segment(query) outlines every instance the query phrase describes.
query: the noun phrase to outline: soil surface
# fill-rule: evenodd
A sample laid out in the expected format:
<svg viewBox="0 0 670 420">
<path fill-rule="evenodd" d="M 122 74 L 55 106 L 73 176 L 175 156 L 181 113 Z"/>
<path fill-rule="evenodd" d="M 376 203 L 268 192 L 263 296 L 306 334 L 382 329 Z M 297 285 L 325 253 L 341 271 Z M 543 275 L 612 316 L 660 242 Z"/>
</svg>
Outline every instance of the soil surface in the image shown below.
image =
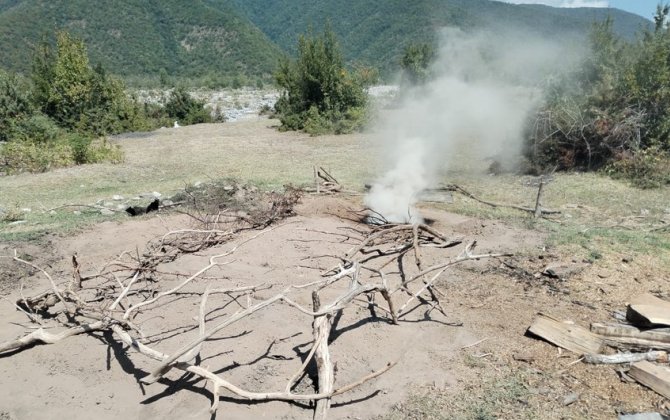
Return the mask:
<svg viewBox="0 0 670 420">
<path fill-rule="evenodd" d="M 609 319 L 611 310 L 622 309 L 629 294 L 661 287 L 663 279 L 646 275 L 635 265 L 614 261 L 608 270 L 547 251 L 543 236 L 537 232 L 508 226 L 500 222 L 456 215 L 432 208 L 423 208 L 423 215 L 434 220 L 433 227 L 449 236 L 478 241 L 478 252 L 512 252 L 516 257 L 470 262 L 448 271 L 440 285 L 447 316 L 420 305 L 398 325 L 390 324 L 383 313 L 373 314 L 363 300 L 345 311 L 333 331 L 331 350 L 336 365 L 336 389 L 396 360 L 399 364 L 378 378 L 334 399 L 331 419 L 367 419 L 395 413 L 402 417 L 422 418 L 427 416 L 403 403 L 409 396 L 429 389 L 461 402 L 464 390 L 476 396 L 488 379 L 523 370 L 526 391 L 520 410 L 532 409 L 543 418 L 613 418 L 617 412 L 654 410 L 663 400 L 637 384 L 622 383 L 614 368 L 571 363 L 578 357 L 523 334 L 537 313 L 542 311 L 584 325 Z M 95 334 L 74 336 L 56 344 L 37 346 L 0 358 L 0 418 L 5 419 L 154 419 L 210 419 L 211 388 L 201 379 L 174 371 L 154 385 L 142 385 L 137 381 L 153 369 L 157 363 L 122 346 L 111 335 Z M 364 228 L 360 223 L 340 218 L 361 207 L 360 198 L 316 197 L 304 197 L 295 216 L 236 250 L 227 265 L 216 268 L 190 289 L 200 291 L 208 284 L 231 287 L 265 283 L 272 288 L 255 293 L 253 299 L 261 302 L 289 286 L 318 280 L 322 271 L 332 266 L 357 243 L 334 234 Z M 281 303 L 259 312 L 223 331 L 203 347 L 201 364 L 237 385 L 252 391 L 282 391 L 288 378 L 298 369 L 312 339 L 311 318 Z M 71 256 L 76 253 L 85 273 L 92 272 L 125 251 L 141 250 L 150 239 L 189 225 L 186 215 L 157 215 L 122 222 L 106 222 L 73 237 L 51 237 L 38 244 L 3 244 L 0 253 L 8 256 L 15 245 L 22 256 L 45 269 L 61 282 L 71 277 Z M 167 354 L 196 336 L 199 298 L 186 296 L 170 303 L 170 311 L 155 310 L 137 320 L 151 345 Z M 30 323 L 11 303 L 19 297 L 19 284 L 24 282 L 23 295 L 30 295 L 48 288 L 47 280 L 39 273 L 0 258 L 0 290 L 5 300 L 0 301 L 0 339 L 7 340 L 23 335 Z M 277 402 L 248 404 L 224 393 L 216 418 L 237 419 L 265 418 L 310 419 L 313 413 L 307 406 Z M 162 265 L 161 270 L 192 273 L 207 265 L 209 257 L 222 253 L 257 232 L 249 232 L 230 242 Z M 562 280 L 533 275 L 552 263 L 580 265 L 574 274 Z M 225 298 L 212 296 L 206 321 L 212 324 L 239 308 L 219 305 Z M 424 250 L 425 267 L 455 256 L 463 247 Z M 618 279 L 630 276 L 639 278 L 632 287 L 619 287 Z M 297 390 L 313 393 L 311 378 L 303 378 Z M 296 294 L 295 301 L 309 307 L 311 296 Z M 565 397 L 574 392 L 580 396 L 574 403 L 564 405 Z M 517 418 L 518 413 L 502 413 L 498 418 Z"/>
</svg>

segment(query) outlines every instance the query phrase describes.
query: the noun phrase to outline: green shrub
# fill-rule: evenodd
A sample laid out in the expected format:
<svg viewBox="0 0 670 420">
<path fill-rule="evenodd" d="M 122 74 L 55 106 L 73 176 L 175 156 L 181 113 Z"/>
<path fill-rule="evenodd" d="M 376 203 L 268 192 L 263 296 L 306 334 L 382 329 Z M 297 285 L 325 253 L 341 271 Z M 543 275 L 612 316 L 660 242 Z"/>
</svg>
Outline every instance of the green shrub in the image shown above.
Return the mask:
<svg viewBox="0 0 670 420">
<path fill-rule="evenodd" d="M 40 144 L 49 143 L 54 141 L 63 135 L 64 131 L 52 120 L 46 116 L 40 113 L 36 113 L 27 118 L 18 122 L 12 135 L 13 139 L 29 141 Z"/>
<path fill-rule="evenodd" d="M 212 122 L 212 118 L 209 111 L 205 107 L 205 102 L 194 99 L 186 90 L 184 87 L 176 87 L 171 93 L 165 105 L 165 112 L 170 119 L 177 120 L 181 125 L 186 125 Z"/>
<path fill-rule="evenodd" d="M 108 75 L 101 66 L 91 67 L 83 40 L 73 37 L 66 32 L 57 32 L 55 52 L 46 40 L 39 48 L 34 59 L 32 77 L 34 102 L 40 111 L 55 121 L 59 126 L 85 134 L 100 135 L 139 130 L 150 128 L 150 124 L 142 113 L 142 108 L 136 101 L 126 95 L 124 85 L 120 80 Z"/>
<path fill-rule="evenodd" d="M 403 56 L 401 60 L 401 66 L 403 70 L 403 82 L 412 85 L 419 85 L 424 83 L 430 78 L 430 66 L 433 62 L 435 58 L 435 52 L 433 47 L 428 44 L 413 44 L 406 47 L 403 52 Z"/>
<path fill-rule="evenodd" d="M 666 185 L 670 185 L 670 153 L 661 150 L 657 147 L 651 147 L 639 151 L 635 154 L 623 153 L 617 156 L 605 169 L 606 173 L 615 178 L 621 178 L 630 180 L 636 186 L 642 188 L 655 188 Z"/>
<path fill-rule="evenodd" d="M 49 170 L 74 165 L 74 161 L 71 147 L 67 142 L 61 141 L 40 144 L 25 140 L 15 140 L 8 142 L 1 146 L 0 151 L 0 165 L 4 167 L 4 171 L 8 173 L 31 172 L 44 172 Z"/>
<path fill-rule="evenodd" d="M 0 142 L 8 140 L 12 138 L 17 128 L 25 119 L 29 118 L 34 111 L 29 95 L 29 88 L 23 81 L 15 75 L 8 74 L 0 70 Z"/>
<path fill-rule="evenodd" d="M 364 78 L 350 74 L 345 67 L 342 53 L 332 30 L 328 25 L 321 36 L 300 36 L 298 44 L 298 56 L 296 60 L 285 58 L 280 61 L 275 81 L 283 91 L 275 106 L 283 130 L 304 130 L 314 135 L 337 131 L 344 132 L 362 127 L 363 123 L 350 122 L 339 124 L 341 120 L 361 115 L 357 113 L 349 113 L 350 109 L 367 107 L 367 100 L 363 85 Z"/>
<path fill-rule="evenodd" d="M 573 78 L 568 78 L 553 86 L 545 104 L 530 125 L 526 154 L 533 167 L 544 168 L 599 170 L 619 178 L 626 177 L 641 188 L 668 184 L 668 155 L 670 149 L 670 30 L 666 22 L 670 8 L 660 6 L 655 19 L 656 29 L 644 31 L 634 42 L 620 39 L 613 33 L 613 23 L 610 19 L 596 26 L 591 35 L 591 53 Z"/>
<path fill-rule="evenodd" d="M 77 133 L 73 133 L 66 136 L 65 141 L 71 148 L 72 158 L 75 164 L 83 164 L 88 162 L 89 154 L 89 148 L 93 139 L 90 138 Z"/>
</svg>

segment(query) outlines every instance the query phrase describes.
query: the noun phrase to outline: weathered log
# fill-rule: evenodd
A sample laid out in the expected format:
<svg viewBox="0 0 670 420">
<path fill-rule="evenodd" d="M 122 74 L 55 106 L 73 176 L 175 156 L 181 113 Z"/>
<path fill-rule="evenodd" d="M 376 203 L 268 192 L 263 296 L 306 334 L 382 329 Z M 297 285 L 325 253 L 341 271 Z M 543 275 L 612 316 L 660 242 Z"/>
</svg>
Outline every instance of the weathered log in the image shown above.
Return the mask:
<svg viewBox="0 0 670 420">
<path fill-rule="evenodd" d="M 607 344 L 613 347 L 629 349 L 653 349 L 670 351 L 670 329 L 654 329 L 642 330 L 632 326 L 624 325 L 609 325 L 594 323 L 591 326 L 591 332 L 602 336 Z"/>
<path fill-rule="evenodd" d="M 664 351 L 651 351 L 644 353 L 621 353 L 613 355 L 591 354 L 584 354 L 583 359 L 585 363 L 594 364 L 615 364 L 632 363 L 642 361 L 660 362 L 664 363 L 668 362 L 668 354 Z"/>
</svg>

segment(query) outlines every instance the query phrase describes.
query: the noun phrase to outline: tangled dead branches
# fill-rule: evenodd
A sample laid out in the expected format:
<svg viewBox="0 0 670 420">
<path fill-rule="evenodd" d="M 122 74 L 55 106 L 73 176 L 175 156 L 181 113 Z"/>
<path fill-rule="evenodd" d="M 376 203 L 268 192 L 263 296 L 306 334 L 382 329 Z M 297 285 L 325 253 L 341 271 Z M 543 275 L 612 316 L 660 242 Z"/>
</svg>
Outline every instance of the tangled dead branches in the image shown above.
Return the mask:
<svg viewBox="0 0 670 420">
<path fill-rule="evenodd" d="M 73 276 L 67 280 L 55 279 L 45 270 L 15 255 L 11 258 L 18 263 L 32 266 L 47 279 L 50 288 L 37 296 L 17 298 L 16 307 L 40 328 L 21 337 L 0 344 L 0 358 L 39 343 L 51 344 L 75 335 L 107 330 L 112 338 L 156 363 L 141 381 L 147 385 L 158 381 L 173 369 L 188 372 L 209 382 L 212 390 L 211 412 L 217 411 L 222 393 L 240 401 L 315 401 L 315 418 L 326 419 L 333 398 L 368 382 L 392 368 L 396 361 L 384 361 L 373 371 L 346 384 L 335 385 L 335 365 L 330 350 L 334 320 L 345 310 L 361 300 L 383 313 L 390 323 L 398 324 L 418 306 L 427 306 L 427 313 L 436 308 L 446 317 L 446 311 L 439 299 L 445 294 L 437 288 L 437 281 L 449 268 L 466 261 L 502 256 L 502 254 L 474 254 L 475 242 L 468 243 L 460 254 L 427 267 L 421 253 L 428 248 L 446 249 L 461 244 L 462 238 L 451 239 L 427 225 L 391 225 L 353 228 L 358 241 L 347 253 L 339 257 L 339 263 L 308 283 L 291 285 L 266 298 L 258 299 L 257 292 L 271 290 L 272 283 L 236 284 L 220 276 L 237 250 L 276 229 L 290 228 L 291 223 L 283 223 L 258 232 L 225 251 L 208 257 L 208 263 L 192 274 L 161 270 L 160 263 L 166 261 L 163 247 L 188 251 L 202 248 L 203 237 L 212 244 L 214 240 L 238 238 L 234 231 L 208 232 L 180 231 L 170 232 L 153 242 L 143 255 L 125 253 L 93 274 L 82 275 L 83 270 L 74 258 Z M 282 389 L 270 392 L 250 390 L 235 384 L 222 373 L 217 373 L 198 363 L 201 352 L 219 333 L 244 320 L 253 324 L 253 315 L 262 311 L 277 310 L 281 305 L 299 313 L 312 325 L 312 341 L 308 353 Z M 177 296 L 184 294 L 199 300 L 198 311 L 195 317 L 197 334 L 181 341 L 181 345 L 166 352 L 157 349 L 148 338 L 162 332 L 144 330 L 142 320 L 171 310 Z M 316 364 L 316 380 L 313 392 L 297 392 L 297 385 L 306 375 L 309 363 Z M 236 311 L 226 310 L 225 316 L 207 320 L 207 314 L 230 307 L 238 307 Z M 288 204 L 284 200 L 273 206 L 275 215 L 284 215 Z M 46 330 L 46 325 L 59 323 L 62 331 L 53 333 Z M 301 295 L 311 296 L 312 308 L 301 305 Z M 213 295 L 217 295 L 216 309 L 209 309 Z M 208 277 L 216 269 L 217 277 Z M 172 238 L 180 238 L 176 245 Z M 408 266 L 408 257 L 414 264 Z"/>
</svg>

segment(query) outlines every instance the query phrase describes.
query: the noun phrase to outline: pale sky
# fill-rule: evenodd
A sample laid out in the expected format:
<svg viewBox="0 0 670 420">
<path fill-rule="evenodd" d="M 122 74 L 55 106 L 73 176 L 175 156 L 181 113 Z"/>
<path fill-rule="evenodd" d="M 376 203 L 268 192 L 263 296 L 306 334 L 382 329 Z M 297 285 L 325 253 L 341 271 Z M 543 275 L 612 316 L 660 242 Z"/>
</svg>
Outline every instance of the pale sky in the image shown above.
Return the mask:
<svg viewBox="0 0 670 420">
<path fill-rule="evenodd" d="M 524 4 L 543 4 L 556 7 L 613 7 L 628 11 L 642 16 L 651 20 L 660 0 L 503 0 L 509 3 Z"/>
</svg>

